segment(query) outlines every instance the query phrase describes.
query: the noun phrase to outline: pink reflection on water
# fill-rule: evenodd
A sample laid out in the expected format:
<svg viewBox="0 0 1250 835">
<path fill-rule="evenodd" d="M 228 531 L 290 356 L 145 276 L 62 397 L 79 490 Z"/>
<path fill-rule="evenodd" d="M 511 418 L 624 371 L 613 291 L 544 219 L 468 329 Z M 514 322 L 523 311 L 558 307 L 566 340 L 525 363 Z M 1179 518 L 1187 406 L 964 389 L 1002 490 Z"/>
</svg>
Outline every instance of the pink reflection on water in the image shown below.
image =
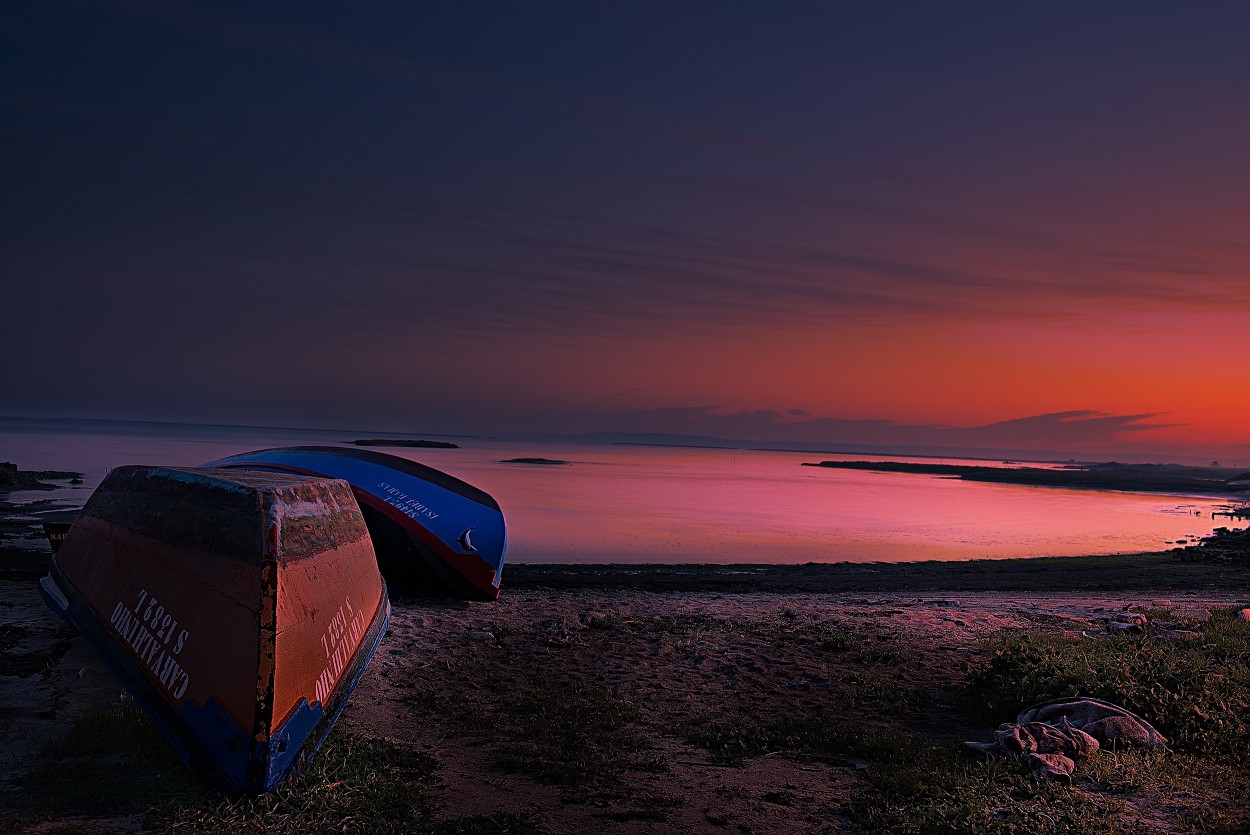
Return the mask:
<svg viewBox="0 0 1250 835">
<path fill-rule="evenodd" d="M 801 467 L 802 462 L 864 456 L 627 446 L 602 446 L 459 439 L 461 450 L 379 448 L 445 470 L 495 495 L 509 524 L 509 562 L 886 562 L 1113 553 L 1164 549 L 1175 540 L 1208 534 L 1216 524 L 1210 514 L 1229 502 L 1217 498 L 1123 493 L 977 483 L 929 476 Z M 134 463 L 196 466 L 219 457 L 269 446 L 337 443 L 362 434 L 190 427 L 160 432 L 0 432 L 0 460 L 15 460 L 22 468 L 86 470 L 85 485 L 56 494 L 79 505 L 110 467 Z M 544 457 L 572 461 L 570 466 L 509 465 L 499 461 L 518 457 Z"/>
<path fill-rule="evenodd" d="M 1175 540 L 1211 532 L 1211 512 L 1225 503 L 1214 499 L 975 483 L 928 476 L 800 467 L 802 461 L 825 460 L 835 456 L 769 452 L 568 446 L 559 448 L 500 448 L 498 458 L 458 456 L 451 450 L 413 456 L 482 486 L 498 498 L 510 524 L 510 560 L 518 562 L 800 562 L 945 560 L 1110 553 L 1163 549 Z M 498 459 L 522 456 L 560 457 L 575 462 L 567 468 L 501 464 Z"/>
</svg>

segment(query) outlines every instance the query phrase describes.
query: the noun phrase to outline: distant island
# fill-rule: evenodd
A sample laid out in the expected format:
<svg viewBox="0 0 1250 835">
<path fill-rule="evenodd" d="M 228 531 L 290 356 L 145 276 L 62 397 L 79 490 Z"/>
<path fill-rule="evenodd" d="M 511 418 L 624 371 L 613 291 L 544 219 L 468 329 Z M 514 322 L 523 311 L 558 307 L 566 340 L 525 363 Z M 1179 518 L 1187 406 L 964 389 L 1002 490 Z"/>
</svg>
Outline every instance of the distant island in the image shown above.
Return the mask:
<svg viewBox="0 0 1250 835">
<path fill-rule="evenodd" d="M 649 441 L 612 441 L 613 445 L 652 447 L 667 448 L 701 449 L 724 450 L 735 450 L 742 449 L 742 447 L 725 444 L 705 444 L 683 443 L 674 442 L 670 443 L 664 443 Z"/>
<path fill-rule="evenodd" d="M 459 445 L 451 442 L 427 440 L 421 439 L 359 439 L 347 442 L 359 446 L 383 446 L 406 447 L 452 449 L 458 449 Z"/>
<path fill-rule="evenodd" d="M 1173 464 L 1125 464 L 1116 462 L 1070 465 L 1057 468 L 1017 467 L 998 467 L 881 461 L 824 461 L 817 463 L 804 462 L 802 466 L 932 475 L 973 481 L 1076 488 L 1135 491 L 1229 494 L 1234 491 L 1227 484 L 1236 479 L 1241 471 L 1215 467 L 1197 467 Z"/>
<path fill-rule="evenodd" d="M 572 462 L 563 460 L 543 458 L 541 457 L 521 457 L 518 458 L 502 460 L 498 463 L 513 464 L 525 464 L 555 466 L 568 465 Z"/>
</svg>

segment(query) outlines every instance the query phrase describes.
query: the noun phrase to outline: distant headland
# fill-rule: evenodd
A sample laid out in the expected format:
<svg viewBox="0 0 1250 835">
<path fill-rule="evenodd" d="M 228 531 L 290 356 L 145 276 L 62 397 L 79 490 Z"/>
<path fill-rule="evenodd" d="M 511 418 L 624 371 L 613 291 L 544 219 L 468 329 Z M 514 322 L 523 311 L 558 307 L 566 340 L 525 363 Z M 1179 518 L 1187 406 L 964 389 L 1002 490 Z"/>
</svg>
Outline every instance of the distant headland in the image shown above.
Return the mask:
<svg viewBox="0 0 1250 835">
<path fill-rule="evenodd" d="M 1245 477 L 1240 470 L 1216 467 L 1199 467 L 1174 464 L 1127 464 L 1115 462 L 1065 465 L 1053 468 L 1023 467 L 1000 467 L 909 462 L 877 461 L 824 461 L 816 463 L 803 462 L 802 466 L 932 475 L 974 481 L 1028 485 L 1110 490 L 1191 493 L 1228 494 L 1236 491 L 1229 484 Z"/>
<path fill-rule="evenodd" d="M 553 459 L 538 457 L 522 457 L 510 459 L 502 460 L 498 463 L 513 464 L 522 464 L 552 466 L 558 466 L 569 465 L 572 463 L 565 460 Z"/>
</svg>

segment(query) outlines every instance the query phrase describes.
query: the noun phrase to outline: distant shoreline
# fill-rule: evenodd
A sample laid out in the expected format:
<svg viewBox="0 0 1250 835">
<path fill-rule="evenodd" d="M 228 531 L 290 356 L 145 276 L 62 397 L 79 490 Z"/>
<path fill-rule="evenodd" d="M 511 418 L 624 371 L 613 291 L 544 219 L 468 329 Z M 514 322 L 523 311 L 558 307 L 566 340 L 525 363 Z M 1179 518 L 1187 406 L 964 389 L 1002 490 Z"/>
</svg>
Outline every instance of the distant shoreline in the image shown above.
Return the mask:
<svg viewBox="0 0 1250 835">
<path fill-rule="evenodd" d="M 1099 593 L 1115 591 L 1227 591 L 1242 588 L 1250 600 L 1250 565 L 1180 561 L 1170 552 L 1068 557 L 1043 557 L 990 560 L 806 564 L 798 565 L 728 564 L 560 564 L 518 563 L 505 566 L 502 589 L 578 589 L 702 593 L 755 593 L 1020 592 L 1044 592 Z"/>
<path fill-rule="evenodd" d="M 504 567 L 502 589 L 530 589 L 616 591 L 707 594 L 796 593 L 951 593 L 974 592 L 1099 594 L 1113 592 L 1226 592 L 1244 588 L 1250 603 L 1250 564 L 1180 561 L 1170 551 L 1100 556 L 1019 558 L 996 560 L 806 564 L 796 565 L 734 564 L 626 564 L 510 563 Z M 51 554 L 48 550 L 0 546 L 0 580 L 33 581 L 46 574 Z"/>
<path fill-rule="evenodd" d="M 284 426 L 254 424 L 93 418 L 41 415 L 0 415 L 0 432 L 31 433 L 66 430 L 77 433 L 128 434 L 163 437 L 171 431 L 183 435 L 204 435 L 204 430 L 216 437 L 223 432 L 262 433 L 336 435 L 339 443 L 352 436 L 421 434 L 426 437 L 498 441 L 514 443 L 556 443 L 781 453 L 946 460 L 1015 461 L 1029 463 L 1074 464 L 1088 463 L 1090 455 L 1109 456 L 1130 461 L 1202 461 L 1225 456 L 1216 451 L 1162 450 L 1150 453 L 1111 449 L 1097 453 L 1050 449 L 939 447 L 904 444 L 896 446 L 869 444 L 843 446 L 837 442 L 725 438 L 662 433 L 606 432 L 567 433 L 497 430 L 478 432 L 418 431 L 388 428 Z"/>
<path fill-rule="evenodd" d="M 878 472 L 930 475 L 972 481 L 1025 485 L 1136 492 L 1197 493 L 1208 495 L 1226 496 L 1231 500 L 1246 499 L 1248 495 L 1227 488 L 1225 484 L 1241 475 L 1243 471 L 1230 468 L 1108 463 L 1069 465 L 1051 469 L 1031 467 L 996 467 L 888 461 L 822 461 L 818 462 L 803 462 L 801 466 L 834 469 L 845 469 Z"/>
</svg>

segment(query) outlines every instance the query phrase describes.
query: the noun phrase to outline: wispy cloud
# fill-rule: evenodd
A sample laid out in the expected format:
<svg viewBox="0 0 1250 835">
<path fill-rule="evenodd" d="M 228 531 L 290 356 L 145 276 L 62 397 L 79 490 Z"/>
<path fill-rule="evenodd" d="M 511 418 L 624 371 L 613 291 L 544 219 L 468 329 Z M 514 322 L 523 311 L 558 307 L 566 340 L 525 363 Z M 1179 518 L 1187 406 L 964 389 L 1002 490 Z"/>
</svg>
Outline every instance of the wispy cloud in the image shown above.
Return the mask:
<svg viewBox="0 0 1250 835">
<path fill-rule="evenodd" d="M 865 420 L 809 417 L 802 410 L 734 412 L 706 406 L 619 412 L 588 416 L 588 420 L 603 431 L 658 433 L 717 437 L 737 441 L 762 441 L 855 446 L 957 448 L 969 449 L 1056 450 L 1080 451 L 1113 449 L 1117 443 L 1130 442 L 1135 434 L 1177 425 L 1158 421 L 1159 414 L 1112 415 L 1092 410 L 1077 410 L 1031 416 L 972 427 L 959 427 L 935 424 L 908 424 L 885 419 Z"/>
<path fill-rule="evenodd" d="M 1245 304 L 1242 273 L 1201 262 L 1199 256 L 1154 259 L 1148 271 L 1133 262 L 1150 260 L 1148 253 L 1092 252 L 1073 244 L 1064 252 L 1057 241 L 1042 259 L 1039 242 L 1006 241 L 1018 250 L 963 266 L 950 252 L 931 250 L 925 240 L 901 236 L 890 249 L 843 240 L 821 241 L 817 234 L 782 236 L 775 215 L 769 227 L 705 231 L 669 225 L 485 204 L 363 210 L 373 224 L 390 228 L 393 236 L 368 247 L 327 253 L 314 271 L 332 288 L 343 275 L 368 281 L 402 300 L 406 295 L 439 315 L 472 304 L 477 314 L 509 327 L 664 328 L 677 319 L 693 327 L 748 316 L 757 321 L 870 321 L 875 318 L 939 317 L 947 321 L 1018 321 L 1064 318 L 1080 313 L 1133 310 L 1175 313 Z"/>
<path fill-rule="evenodd" d="M 737 155 L 738 164 L 700 175 L 655 164 L 614 161 L 610 171 L 511 165 L 511 177 L 534 192 L 513 202 L 423 196 L 410 186 L 336 183 L 333 172 L 316 172 L 315 184 L 300 186 L 305 172 L 256 202 L 307 220 L 311 241 L 274 240 L 285 254 L 266 265 L 276 281 L 303 286 L 327 310 L 369 303 L 343 287 L 364 282 L 378 298 L 370 314 L 401 310 L 428 328 L 444 329 L 470 306 L 478 320 L 497 328 L 572 332 L 671 327 L 671 323 L 718 328 L 741 316 L 794 323 L 927 317 L 958 321 L 1062 319 L 1090 309 L 1160 311 L 1244 304 L 1250 249 L 1201 250 L 1154 236 L 1108 236 L 1101 223 L 1091 229 L 1077 202 L 1071 220 L 1022 193 L 1007 200 L 986 182 L 933 177 L 931 169 L 897 170 L 779 139 L 775 134 L 622 102 L 418 54 L 393 52 L 334 34 L 301 30 L 192 4 L 109 0 L 107 7 L 162 24 L 188 36 L 368 79 L 484 100 L 507 99 L 596 121 L 595 133 L 622 149 L 647 136 L 691 161 L 721 150 Z M 759 165 L 782 171 L 771 179 L 750 176 Z M 805 188 L 792 183 L 808 169 L 818 173 Z M 1125 190 L 1120 207 L 1132 210 L 1135 192 Z"/>
</svg>

